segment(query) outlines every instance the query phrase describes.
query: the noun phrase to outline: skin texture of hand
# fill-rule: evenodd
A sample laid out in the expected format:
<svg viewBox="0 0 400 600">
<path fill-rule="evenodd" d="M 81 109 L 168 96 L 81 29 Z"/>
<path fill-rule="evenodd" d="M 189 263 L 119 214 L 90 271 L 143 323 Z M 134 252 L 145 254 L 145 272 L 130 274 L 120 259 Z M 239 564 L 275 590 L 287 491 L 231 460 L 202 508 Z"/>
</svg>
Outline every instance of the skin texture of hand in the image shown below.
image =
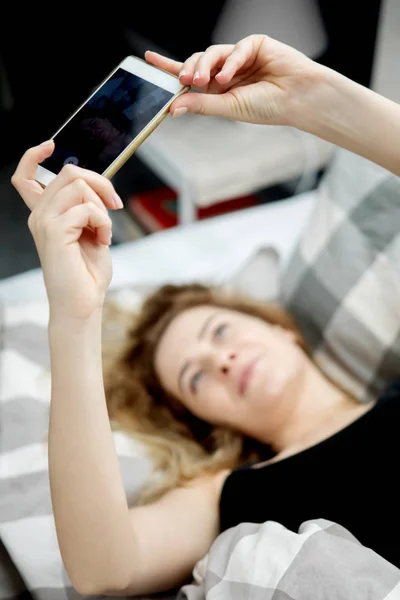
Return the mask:
<svg viewBox="0 0 400 600">
<path fill-rule="evenodd" d="M 40 260 L 50 305 L 50 314 L 73 319 L 84 319 L 90 317 L 97 309 L 101 308 L 112 274 L 112 268 L 109 247 L 111 240 L 111 221 L 106 207 L 113 209 L 120 208 L 122 203 L 118 198 L 110 181 L 96 173 L 70 165 L 66 166 L 54 180 L 44 190 L 35 179 L 37 165 L 53 153 L 55 144 L 51 141 L 43 145 L 32 148 L 24 154 L 12 178 L 12 183 L 32 212 L 28 220 L 28 225 L 34 239 Z"/>
<path fill-rule="evenodd" d="M 184 63 L 180 63 L 152 52 L 146 52 L 146 61 L 178 77 L 183 85 L 192 86 L 200 92 L 189 92 L 178 97 L 172 104 L 170 110 L 172 116 L 179 116 L 188 112 L 260 124 L 290 126 L 309 133 L 364 157 L 400 176 L 400 106 L 392 101 L 330 69 L 318 64 L 293 48 L 263 35 L 252 35 L 233 45 L 217 45 L 195 54 Z"/>
<path fill-rule="evenodd" d="M 178 117 L 185 112 L 217 116 L 259 124 L 294 125 L 296 120 L 295 110 L 311 95 L 315 80 L 319 78 L 321 67 L 298 51 L 265 35 L 252 35 L 233 45 L 218 45 L 209 47 L 205 52 L 196 53 L 183 63 L 178 62 L 150 51 L 144 56 L 148 62 L 179 77 L 181 84 L 193 86 L 203 93 L 190 92 L 178 98 L 171 106 L 171 114 Z"/>
</svg>

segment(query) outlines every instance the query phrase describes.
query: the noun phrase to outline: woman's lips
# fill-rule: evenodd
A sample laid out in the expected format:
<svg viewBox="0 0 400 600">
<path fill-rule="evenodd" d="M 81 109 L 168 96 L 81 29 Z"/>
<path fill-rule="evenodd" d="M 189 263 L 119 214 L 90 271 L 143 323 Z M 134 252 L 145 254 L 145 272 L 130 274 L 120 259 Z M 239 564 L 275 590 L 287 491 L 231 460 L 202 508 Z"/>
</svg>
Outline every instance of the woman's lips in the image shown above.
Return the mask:
<svg viewBox="0 0 400 600">
<path fill-rule="evenodd" d="M 240 376 L 239 381 L 239 393 L 241 396 L 244 395 L 252 377 L 256 363 L 259 357 L 252 360 L 243 370 Z"/>
</svg>

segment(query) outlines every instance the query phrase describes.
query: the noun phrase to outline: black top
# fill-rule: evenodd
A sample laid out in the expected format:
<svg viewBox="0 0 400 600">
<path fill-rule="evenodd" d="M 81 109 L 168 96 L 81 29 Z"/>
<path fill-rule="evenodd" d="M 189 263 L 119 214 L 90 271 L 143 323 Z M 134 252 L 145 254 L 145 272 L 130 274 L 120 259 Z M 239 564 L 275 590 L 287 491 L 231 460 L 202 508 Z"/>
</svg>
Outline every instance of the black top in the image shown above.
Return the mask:
<svg viewBox="0 0 400 600">
<path fill-rule="evenodd" d="M 296 533 L 301 523 L 310 519 L 323 518 L 337 523 L 348 529 L 363 545 L 371 548 L 400 569 L 400 495 L 399 490 L 400 422 L 400 380 L 397 380 L 379 400 L 373 408 L 342 430 L 318 444 L 295 455 L 257 469 L 246 467 L 235 470 L 228 476 L 223 487 L 220 502 L 221 532 L 242 522 L 261 523 L 268 520 L 276 521 Z"/>
</svg>

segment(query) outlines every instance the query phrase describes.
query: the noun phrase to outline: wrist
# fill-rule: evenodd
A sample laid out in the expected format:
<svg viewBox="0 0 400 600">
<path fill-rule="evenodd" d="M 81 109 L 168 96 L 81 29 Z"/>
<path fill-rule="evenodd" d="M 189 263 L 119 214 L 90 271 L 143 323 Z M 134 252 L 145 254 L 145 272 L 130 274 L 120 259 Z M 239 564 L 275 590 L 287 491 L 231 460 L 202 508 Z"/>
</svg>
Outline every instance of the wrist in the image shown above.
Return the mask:
<svg viewBox="0 0 400 600">
<path fill-rule="evenodd" d="M 52 332 L 59 333 L 67 333 L 70 335 L 80 335 L 96 331 L 102 324 L 102 307 L 99 307 L 84 317 L 78 317 L 50 307 L 49 323 L 48 327 L 50 335 Z"/>
<path fill-rule="evenodd" d="M 363 89 L 351 80 L 333 70 L 313 62 L 313 68 L 300 75 L 301 82 L 296 84 L 296 88 L 288 100 L 288 125 L 325 139 L 333 134 L 336 130 L 341 129 L 349 124 L 348 113 L 349 109 L 353 109 L 351 100 L 354 93 L 354 87 Z"/>
<path fill-rule="evenodd" d="M 360 114 L 360 108 L 365 105 L 369 90 L 349 79 L 327 68 L 319 86 L 317 86 L 306 124 L 310 132 L 339 145 L 344 145 L 359 138 L 362 133 L 359 126 Z"/>
<path fill-rule="evenodd" d="M 322 67 L 315 78 L 312 94 L 308 96 L 307 106 L 303 105 L 297 113 L 297 119 L 292 125 L 368 159 L 399 175 L 400 171 L 400 106 L 390 100 L 330 69 Z"/>
</svg>

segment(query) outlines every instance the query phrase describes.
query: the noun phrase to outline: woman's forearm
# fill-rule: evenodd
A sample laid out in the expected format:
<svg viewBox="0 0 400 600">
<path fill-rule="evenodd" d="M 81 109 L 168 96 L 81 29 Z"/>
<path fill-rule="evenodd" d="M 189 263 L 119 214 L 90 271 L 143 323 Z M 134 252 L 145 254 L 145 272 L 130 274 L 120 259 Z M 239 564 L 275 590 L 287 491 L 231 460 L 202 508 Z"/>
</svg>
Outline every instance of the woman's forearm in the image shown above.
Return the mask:
<svg viewBox="0 0 400 600">
<path fill-rule="evenodd" d="M 380 165 L 400 176 L 400 105 L 399 105 L 360 85 L 330 69 L 323 67 L 318 72 L 317 82 L 313 88 L 312 96 L 308 98 L 308 108 L 300 113 L 308 115 L 296 126 L 364 157 Z"/>
<path fill-rule="evenodd" d="M 135 542 L 128 518 L 128 508 L 107 412 L 102 375 L 101 346 L 101 311 L 88 320 L 77 322 L 55 322 L 50 319 L 49 332 L 51 359 L 52 387 L 49 434 L 49 468 L 52 501 L 59 544 L 64 562 L 72 582 L 77 588 L 96 591 L 114 589 L 122 580 L 127 558 L 127 552 L 132 552 Z"/>
</svg>

